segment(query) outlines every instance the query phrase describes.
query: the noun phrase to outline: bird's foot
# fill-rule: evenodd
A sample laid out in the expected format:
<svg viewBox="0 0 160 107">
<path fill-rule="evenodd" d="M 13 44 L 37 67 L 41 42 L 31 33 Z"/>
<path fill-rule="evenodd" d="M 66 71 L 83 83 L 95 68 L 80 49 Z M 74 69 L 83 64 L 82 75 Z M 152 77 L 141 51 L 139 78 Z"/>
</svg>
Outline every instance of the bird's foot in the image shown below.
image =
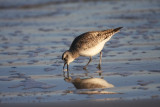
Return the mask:
<svg viewBox="0 0 160 107">
<path fill-rule="evenodd" d="M 97 69 L 101 70 L 101 66 L 102 65 L 98 64 Z"/>
<path fill-rule="evenodd" d="M 87 66 L 84 66 L 83 69 L 86 70 L 87 70 Z"/>
</svg>

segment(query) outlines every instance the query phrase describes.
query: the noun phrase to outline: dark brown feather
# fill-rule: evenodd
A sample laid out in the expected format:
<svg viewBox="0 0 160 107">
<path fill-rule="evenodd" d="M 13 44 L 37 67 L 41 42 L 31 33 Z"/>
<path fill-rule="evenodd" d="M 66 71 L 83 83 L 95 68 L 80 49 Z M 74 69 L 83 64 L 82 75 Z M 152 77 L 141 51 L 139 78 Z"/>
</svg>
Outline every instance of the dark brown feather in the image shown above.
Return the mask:
<svg viewBox="0 0 160 107">
<path fill-rule="evenodd" d="M 75 51 L 84 50 L 88 48 L 94 47 L 94 46 L 103 41 L 109 37 L 112 36 L 119 31 L 122 27 L 117 27 L 119 28 L 105 30 L 101 31 L 96 31 L 88 32 L 84 33 L 79 36 L 75 38 L 71 45 L 69 50 L 71 51 Z"/>
</svg>

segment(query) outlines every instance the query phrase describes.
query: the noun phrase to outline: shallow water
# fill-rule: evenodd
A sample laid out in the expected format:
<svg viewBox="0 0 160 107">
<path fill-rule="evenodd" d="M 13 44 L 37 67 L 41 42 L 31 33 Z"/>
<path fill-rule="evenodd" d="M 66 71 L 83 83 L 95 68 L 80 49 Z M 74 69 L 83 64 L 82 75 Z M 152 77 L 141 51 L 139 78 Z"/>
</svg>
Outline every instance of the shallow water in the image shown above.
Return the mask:
<svg viewBox="0 0 160 107">
<path fill-rule="evenodd" d="M 129 0 L 93 1 L 88 0 L 84 2 L 80 0 L 78 2 L 61 0 L 62 1 L 50 0 L 30 0 L 30 2 L 26 2 L 25 0 L 13 0 L 16 2 L 9 2 L 12 0 L 1 0 L 0 3 L 0 77 L 0 103 L 37 102 L 49 102 L 81 100 L 92 100 L 101 101 L 105 100 L 134 99 L 159 99 L 160 95 L 160 35 L 159 37 L 160 31 L 160 9 L 158 0 L 133 1 Z M 80 57 L 70 65 L 70 77 L 75 78 L 79 77 L 82 78 L 101 78 L 109 83 L 114 85 L 114 88 L 87 90 L 76 89 L 73 84 L 65 81 L 66 73 L 64 75 L 62 70 L 63 62 L 60 57 L 64 51 L 68 49 L 73 39 L 77 36 L 84 32 L 96 30 L 102 30 L 110 28 L 115 28 L 120 26 L 124 27 L 118 34 L 114 35 L 110 41 L 106 44 L 103 50 L 102 69 L 100 72 L 96 67 L 99 59 L 99 55 L 95 56 L 86 71 L 82 69 L 89 59 L 85 57 Z M 85 93 L 89 91 L 97 91 L 103 93 Z"/>
</svg>

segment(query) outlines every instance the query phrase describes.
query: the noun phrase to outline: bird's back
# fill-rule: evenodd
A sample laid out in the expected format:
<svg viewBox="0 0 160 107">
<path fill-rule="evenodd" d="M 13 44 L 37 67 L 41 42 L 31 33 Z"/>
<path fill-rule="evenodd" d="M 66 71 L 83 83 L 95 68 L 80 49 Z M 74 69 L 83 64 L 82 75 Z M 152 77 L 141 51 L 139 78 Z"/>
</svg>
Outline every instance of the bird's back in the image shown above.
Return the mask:
<svg viewBox="0 0 160 107">
<path fill-rule="evenodd" d="M 86 50 L 90 48 L 95 46 L 103 41 L 107 40 L 106 42 L 116 33 L 123 27 L 120 27 L 115 29 L 111 29 L 100 31 L 93 31 L 84 33 L 79 36 L 75 38 L 71 45 L 69 50 L 73 51 L 77 50 L 76 51 Z"/>
</svg>

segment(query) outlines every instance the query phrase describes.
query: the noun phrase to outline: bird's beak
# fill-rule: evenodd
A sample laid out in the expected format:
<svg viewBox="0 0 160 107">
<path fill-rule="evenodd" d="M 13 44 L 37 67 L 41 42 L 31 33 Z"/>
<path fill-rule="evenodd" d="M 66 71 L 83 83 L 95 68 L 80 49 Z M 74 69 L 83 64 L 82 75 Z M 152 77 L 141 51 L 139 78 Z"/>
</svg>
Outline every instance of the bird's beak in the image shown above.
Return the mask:
<svg viewBox="0 0 160 107">
<path fill-rule="evenodd" d="M 67 63 L 67 73 L 69 70 L 69 65 Z"/>
<path fill-rule="evenodd" d="M 63 70 L 64 70 L 66 63 L 65 61 L 64 63 Z"/>
<path fill-rule="evenodd" d="M 67 64 L 67 76 L 69 79 L 69 64 L 68 64 L 65 62 L 64 61 L 63 72 L 64 72 L 65 65 Z"/>
<path fill-rule="evenodd" d="M 63 71 L 64 70 L 66 63 L 67 65 L 67 73 L 69 70 L 69 65 L 65 62 L 63 67 Z"/>
</svg>

